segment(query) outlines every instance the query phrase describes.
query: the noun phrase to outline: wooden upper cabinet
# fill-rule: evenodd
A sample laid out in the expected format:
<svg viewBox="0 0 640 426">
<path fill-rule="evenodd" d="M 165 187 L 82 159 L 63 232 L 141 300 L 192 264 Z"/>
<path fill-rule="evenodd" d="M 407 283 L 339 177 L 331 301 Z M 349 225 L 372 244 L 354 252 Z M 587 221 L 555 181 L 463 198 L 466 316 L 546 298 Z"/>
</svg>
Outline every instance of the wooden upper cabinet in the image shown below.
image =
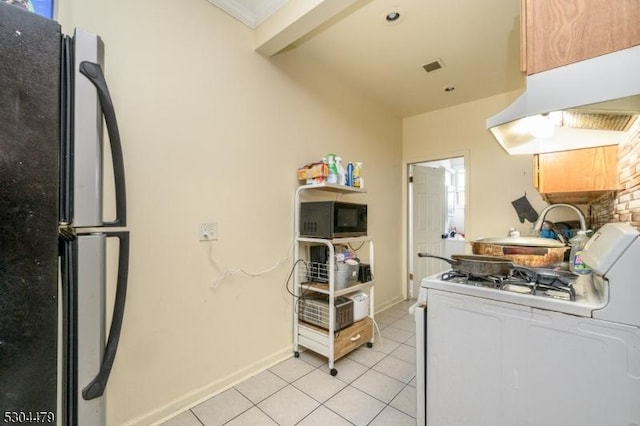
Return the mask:
<svg viewBox="0 0 640 426">
<path fill-rule="evenodd" d="M 587 204 L 606 192 L 618 190 L 618 174 L 617 169 L 618 145 L 608 146 L 534 155 L 534 185 L 547 201 L 558 202 L 570 202 L 578 204 Z"/>
<path fill-rule="evenodd" d="M 640 0 L 521 0 L 521 69 L 529 75 L 630 47 L 640 44 Z"/>
</svg>

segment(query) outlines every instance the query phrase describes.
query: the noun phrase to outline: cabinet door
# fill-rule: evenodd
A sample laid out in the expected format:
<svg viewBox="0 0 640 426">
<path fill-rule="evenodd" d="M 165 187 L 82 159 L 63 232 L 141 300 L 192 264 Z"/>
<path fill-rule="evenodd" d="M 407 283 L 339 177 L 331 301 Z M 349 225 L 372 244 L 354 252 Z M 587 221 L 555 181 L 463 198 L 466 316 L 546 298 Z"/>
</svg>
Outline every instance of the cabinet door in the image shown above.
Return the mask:
<svg viewBox="0 0 640 426">
<path fill-rule="evenodd" d="M 517 401 L 518 392 L 510 392 L 517 373 L 516 366 L 518 349 L 525 345 L 523 331 L 531 314 L 531 308 L 487 299 L 428 289 L 427 328 L 426 394 L 427 398 L 426 416 L 428 425 L 455 425 L 498 426 L 527 425 L 522 418 L 510 422 L 504 421 Z"/>
<path fill-rule="evenodd" d="M 630 47 L 640 44 L 640 1 L 636 0 L 522 0 L 521 25 L 527 29 L 522 33 L 522 48 L 526 51 L 523 61 L 528 75 Z"/>
<path fill-rule="evenodd" d="M 540 193 L 551 193 L 595 191 L 617 190 L 617 145 L 551 153 L 540 154 L 536 155 L 534 160 L 536 165 L 538 178 L 538 189 Z"/>
<path fill-rule="evenodd" d="M 634 327 L 533 308 L 533 316 L 520 336 L 525 343 L 520 345 L 514 373 L 518 379 L 512 389 L 517 390 L 517 402 L 506 411 L 505 425 L 536 425 L 555 426 L 574 425 L 589 426 L 638 424 L 640 417 L 640 354 L 637 347 L 640 337 L 640 329 Z M 510 341 L 506 340 L 502 343 L 508 347 Z"/>
</svg>

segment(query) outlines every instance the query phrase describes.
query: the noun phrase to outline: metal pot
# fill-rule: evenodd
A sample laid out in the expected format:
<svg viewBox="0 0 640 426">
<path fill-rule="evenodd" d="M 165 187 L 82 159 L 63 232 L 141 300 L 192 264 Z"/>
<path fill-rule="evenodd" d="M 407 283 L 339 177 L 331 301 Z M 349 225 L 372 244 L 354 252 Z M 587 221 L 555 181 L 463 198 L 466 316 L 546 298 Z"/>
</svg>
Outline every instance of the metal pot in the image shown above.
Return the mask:
<svg viewBox="0 0 640 426">
<path fill-rule="evenodd" d="M 564 260 L 565 252 L 570 248 L 558 241 L 545 238 L 531 237 L 505 237 L 503 238 L 483 238 L 471 242 L 473 253 L 486 256 L 497 256 L 510 259 L 514 264 L 534 268 L 554 268 L 561 264 Z"/>
<path fill-rule="evenodd" d="M 480 276 L 504 276 L 509 275 L 512 269 L 516 268 L 511 259 L 491 256 L 465 255 L 452 255 L 452 259 L 426 253 L 418 253 L 418 257 L 425 257 L 434 258 L 445 261 L 451 265 L 453 269 L 462 273 Z"/>
</svg>

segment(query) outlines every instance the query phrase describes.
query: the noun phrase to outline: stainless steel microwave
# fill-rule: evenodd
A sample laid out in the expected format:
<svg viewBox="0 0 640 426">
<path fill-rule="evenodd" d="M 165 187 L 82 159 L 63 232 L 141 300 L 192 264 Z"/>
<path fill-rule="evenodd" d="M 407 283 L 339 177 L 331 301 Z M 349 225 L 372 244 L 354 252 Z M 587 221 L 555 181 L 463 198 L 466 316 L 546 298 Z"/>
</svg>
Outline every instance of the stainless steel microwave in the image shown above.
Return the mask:
<svg viewBox="0 0 640 426">
<path fill-rule="evenodd" d="M 335 201 L 318 201 L 314 202 L 303 202 L 300 206 L 300 227 L 299 232 L 300 236 L 323 238 L 335 238 L 365 236 L 367 235 L 367 205 L 363 204 L 350 203 Z"/>
</svg>

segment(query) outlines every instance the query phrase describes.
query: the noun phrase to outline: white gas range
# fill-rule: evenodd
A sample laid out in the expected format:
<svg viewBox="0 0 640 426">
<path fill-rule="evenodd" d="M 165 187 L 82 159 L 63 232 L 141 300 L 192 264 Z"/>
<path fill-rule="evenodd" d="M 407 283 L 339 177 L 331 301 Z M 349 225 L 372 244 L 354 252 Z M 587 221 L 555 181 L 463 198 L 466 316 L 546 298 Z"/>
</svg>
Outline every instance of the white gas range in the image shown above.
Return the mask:
<svg viewBox="0 0 640 426">
<path fill-rule="evenodd" d="M 546 425 L 640 425 L 640 285 L 636 264 L 640 264 L 640 232 L 627 224 L 606 224 L 594 235 L 585 248 L 583 259 L 595 271 L 585 277 L 559 273 L 555 279 L 545 275 L 531 282 L 530 276 L 476 278 L 445 272 L 424 279 L 414 313 L 416 317 L 418 424 L 441 425 Z"/>
</svg>

